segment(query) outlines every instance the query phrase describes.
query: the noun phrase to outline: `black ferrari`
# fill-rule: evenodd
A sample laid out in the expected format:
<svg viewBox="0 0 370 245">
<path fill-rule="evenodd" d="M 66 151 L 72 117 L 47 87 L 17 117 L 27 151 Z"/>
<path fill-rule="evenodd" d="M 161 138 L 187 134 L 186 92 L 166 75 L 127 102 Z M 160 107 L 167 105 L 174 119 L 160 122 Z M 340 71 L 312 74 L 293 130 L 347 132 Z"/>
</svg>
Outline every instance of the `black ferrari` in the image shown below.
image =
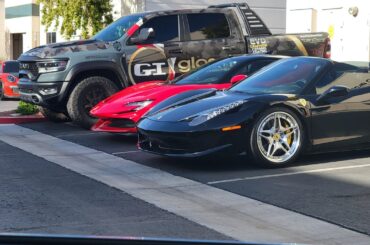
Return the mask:
<svg viewBox="0 0 370 245">
<path fill-rule="evenodd" d="M 292 163 L 302 152 L 337 151 L 370 146 L 370 77 L 368 71 L 348 64 L 335 62 L 326 59 L 307 57 L 296 57 L 281 60 L 270 65 L 226 91 L 206 90 L 190 91 L 172 97 L 155 106 L 138 124 L 139 138 L 138 147 L 147 152 L 176 157 L 196 157 L 218 152 L 245 153 L 253 157 L 257 163 L 272 166 L 279 166 Z"/>
</svg>

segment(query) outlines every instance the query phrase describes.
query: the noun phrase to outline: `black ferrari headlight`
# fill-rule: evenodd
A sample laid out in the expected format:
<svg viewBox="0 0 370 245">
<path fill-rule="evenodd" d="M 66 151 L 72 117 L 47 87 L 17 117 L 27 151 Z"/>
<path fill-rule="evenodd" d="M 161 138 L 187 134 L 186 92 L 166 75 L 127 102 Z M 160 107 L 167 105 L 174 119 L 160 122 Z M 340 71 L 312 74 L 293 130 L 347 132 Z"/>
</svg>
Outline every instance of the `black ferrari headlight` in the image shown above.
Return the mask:
<svg viewBox="0 0 370 245">
<path fill-rule="evenodd" d="M 197 116 L 193 117 L 193 120 L 188 124 L 191 126 L 195 126 L 201 124 L 214 118 L 231 110 L 236 108 L 240 106 L 246 102 L 245 100 L 238 100 L 240 101 L 233 102 L 229 104 L 216 108 L 212 109 L 202 113 Z"/>
<path fill-rule="evenodd" d="M 65 70 L 67 66 L 68 62 L 68 60 L 53 60 L 51 61 L 47 61 L 37 62 L 38 72 L 41 73 L 45 73 L 61 71 Z"/>
</svg>

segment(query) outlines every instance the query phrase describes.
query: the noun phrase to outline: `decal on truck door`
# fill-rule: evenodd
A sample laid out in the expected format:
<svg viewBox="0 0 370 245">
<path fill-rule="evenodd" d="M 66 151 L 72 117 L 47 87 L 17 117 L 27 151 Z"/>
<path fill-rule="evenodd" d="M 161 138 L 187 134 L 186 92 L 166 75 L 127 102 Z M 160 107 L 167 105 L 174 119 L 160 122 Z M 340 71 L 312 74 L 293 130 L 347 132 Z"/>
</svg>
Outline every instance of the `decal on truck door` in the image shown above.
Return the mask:
<svg viewBox="0 0 370 245">
<path fill-rule="evenodd" d="M 190 57 L 190 59 L 178 59 L 178 57 L 171 57 L 167 58 L 164 51 L 164 44 L 149 44 L 147 45 L 138 45 L 136 50 L 131 56 L 128 63 L 128 70 L 130 81 L 134 84 L 141 82 L 153 80 L 166 80 L 166 81 L 174 79 L 177 73 L 179 75 L 185 73 L 202 66 L 210 62 L 215 60 L 215 58 L 211 58 L 207 59 L 202 58 Z"/>
<path fill-rule="evenodd" d="M 175 76 L 175 67 L 176 58 L 167 58 L 164 52 L 162 44 L 152 44 L 148 45 L 138 45 L 138 49 L 134 52 L 130 58 L 128 66 L 128 70 L 130 79 L 133 84 L 140 82 L 151 80 L 172 80 Z"/>
</svg>

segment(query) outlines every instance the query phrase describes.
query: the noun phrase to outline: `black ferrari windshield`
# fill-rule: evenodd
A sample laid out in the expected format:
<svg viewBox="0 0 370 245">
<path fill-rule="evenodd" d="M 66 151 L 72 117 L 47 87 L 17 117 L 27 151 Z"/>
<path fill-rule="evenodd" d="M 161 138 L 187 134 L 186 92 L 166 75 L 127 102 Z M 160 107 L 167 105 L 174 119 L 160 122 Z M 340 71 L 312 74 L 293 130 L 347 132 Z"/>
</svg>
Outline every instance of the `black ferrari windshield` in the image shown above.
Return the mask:
<svg viewBox="0 0 370 245">
<path fill-rule="evenodd" d="M 323 59 L 301 58 L 291 58 L 279 61 L 268 66 L 247 79 L 239 83 L 231 88 L 230 91 L 239 91 L 254 94 L 299 94 L 323 69 L 330 62 Z"/>
<path fill-rule="evenodd" d="M 98 33 L 92 38 L 94 39 L 102 41 L 114 41 L 122 37 L 130 27 L 131 27 L 141 19 L 143 18 L 144 14 L 132 14 L 134 15 L 129 15 L 121 18 L 111 24 L 104 29 Z"/>
</svg>

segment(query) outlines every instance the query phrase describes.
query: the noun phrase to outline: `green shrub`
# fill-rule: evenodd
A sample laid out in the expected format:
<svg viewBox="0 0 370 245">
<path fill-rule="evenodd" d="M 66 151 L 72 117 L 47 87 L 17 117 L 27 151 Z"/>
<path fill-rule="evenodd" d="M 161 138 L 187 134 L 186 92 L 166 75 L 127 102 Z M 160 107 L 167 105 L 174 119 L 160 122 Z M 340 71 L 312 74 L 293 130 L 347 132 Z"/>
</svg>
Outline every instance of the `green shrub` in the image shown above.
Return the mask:
<svg viewBox="0 0 370 245">
<path fill-rule="evenodd" d="M 21 114 L 24 115 L 32 115 L 38 113 L 39 111 L 37 106 L 23 101 L 20 101 L 17 109 L 16 112 Z"/>
</svg>

